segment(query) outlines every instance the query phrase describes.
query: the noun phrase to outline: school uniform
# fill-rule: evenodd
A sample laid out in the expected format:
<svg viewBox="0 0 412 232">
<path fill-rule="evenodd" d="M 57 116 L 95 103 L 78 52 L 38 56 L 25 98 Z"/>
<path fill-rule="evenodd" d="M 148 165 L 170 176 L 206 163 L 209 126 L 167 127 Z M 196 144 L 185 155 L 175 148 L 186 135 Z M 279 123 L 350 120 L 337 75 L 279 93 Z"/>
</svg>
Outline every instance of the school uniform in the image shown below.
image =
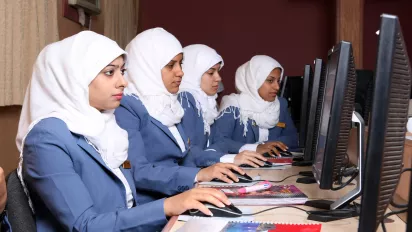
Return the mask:
<svg viewBox="0 0 412 232">
<path fill-rule="evenodd" d="M 280 82 L 283 76 L 284 69 L 278 62 L 269 56 L 261 55 L 256 55 L 249 61 L 239 67 L 236 72 L 235 81 L 238 94 L 233 94 L 224 96 L 219 109 L 220 113 L 215 122 L 217 130 L 217 134 L 214 138 L 214 142 L 223 141 L 231 146 L 232 150 L 229 152 L 239 152 L 245 150 L 249 150 L 256 151 L 258 145 L 262 143 L 273 141 L 278 141 L 282 142 L 291 149 L 298 147 L 298 140 L 297 131 L 287 109 L 287 103 L 285 99 L 277 97 L 271 102 L 263 100 L 259 93 L 259 88 L 266 82 L 268 77 L 272 71 L 277 68 L 281 70 Z M 276 91 L 272 84 L 272 91 Z M 278 81 L 273 79 L 272 81 Z"/>
<path fill-rule="evenodd" d="M 127 153 L 129 145 L 127 132 L 118 126 L 112 110 L 98 110 L 90 105 L 89 86 L 102 70 L 119 56 L 126 56 L 125 52 L 113 41 L 92 31 L 84 31 L 58 42 L 46 46 L 37 58 L 23 104 L 16 141 L 20 154 L 20 162 L 18 174 L 28 195 L 38 231 L 155 231 L 161 229 L 167 221 L 164 211 L 164 198 L 143 205 L 136 192 L 140 179 L 139 169 L 131 168 L 136 159 Z M 124 86 L 117 86 L 115 92 L 123 91 Z"/>
<path fill-rule="evenodd" d="M 240 123 L 241 119 L 237 117 L 234 120 L 234 115 L 239 115 L 240 113 L 238 107 L 231 107 L 223 110 L 231 113 L 222 113 L 215 122 L 215 127 L 217 130 L 216 135 L 214 138 L 214 143 L 218 142 L 225 141 L 225 144 L 229 144 L 232 149 L 228 151 L 233 153 L 240 150 L 243 145 L 248 144 L 255 144 L 259 142 L 259 127 L 252 119 L 248 119 L 246 136 L 244 133 L 244 126 Z M 274 127 L 269 129 L 268 141 L 281 141 L 291 149 L 292 149 L 298 146 L 298 141 L 297 130 L 289 113 L 286 99 L 279 97 L 280 105 L 280 112 L 279 123 Z"/>
<path fill-rule="evenodd" d="M 167 222 L 164 212 L 164 198 L 145 204 L 140 204 L 136 191 L 133 169 L 120 168 L 129 185 L 132 192 L 135 206 L 128 210 L 125 189 L 121 181 L 104 162 L 101 156 L 84 136 L 70 132 L 66 125 L 62 120 L 55 118 L 48 118 L 42 120 L 34 126 L 26 138 L 23 153 L 23 177 L 28 188 L 35 212 L 34 216 L 38 231 L 154 231 L 162 228 Z"/>
</svg>

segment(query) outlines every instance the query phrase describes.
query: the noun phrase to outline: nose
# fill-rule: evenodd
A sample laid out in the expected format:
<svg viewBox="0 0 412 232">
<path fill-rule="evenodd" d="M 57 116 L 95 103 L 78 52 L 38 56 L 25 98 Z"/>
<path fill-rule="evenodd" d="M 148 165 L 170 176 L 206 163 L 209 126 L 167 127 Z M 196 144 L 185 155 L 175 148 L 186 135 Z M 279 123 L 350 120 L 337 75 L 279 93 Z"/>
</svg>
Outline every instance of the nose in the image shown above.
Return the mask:
<svg viewBox="0 0 412 232">
<path fill-rule="evenodd" d="M 279 82 L 275 81 L 274 84 L 274 86 L 273 86 L 276 91 L 279 91 L 280 87 L 280 86 Z"/>
<path fill-rule="evenodd" d="M 126 88 L 128 84 L 128 83 L 124 77 L 124 75 L 120 74 L 118 74 L 119 76 L 117 83 L 117 87 L 116 85 L 117 88 L 122 88 L 120 87 Z"/>
<path fill-rule="evenodd" d="M 222 80 L 221 76 L 220 76 L 219 72 L 216 72 L 216 79 L 215 79 L 217 82 L 221 82 Z"/>
<path fill-rule="evenodd" d="M 175 74 L 177 77 L 181 77 L 182 78 L 184 74 L 183 70 L 182 69 L 181 65 L 178 65 L 177 70 L 176 68 Z"/>
</svg>

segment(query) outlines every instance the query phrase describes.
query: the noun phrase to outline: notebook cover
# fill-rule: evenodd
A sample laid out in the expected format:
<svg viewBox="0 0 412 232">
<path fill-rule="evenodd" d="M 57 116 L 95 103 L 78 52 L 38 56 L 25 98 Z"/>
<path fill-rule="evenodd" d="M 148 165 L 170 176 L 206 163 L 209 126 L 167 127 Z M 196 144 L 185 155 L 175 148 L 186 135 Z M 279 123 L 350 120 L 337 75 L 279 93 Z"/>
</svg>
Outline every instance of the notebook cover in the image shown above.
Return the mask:
<svg viewBox="0 0 412 232">
<path fill-rule="evenodd" d="M 321 224 L 288 224 L 268 223 L 246 222 L 229 222 L 220 232 L 248 232 L 257 231 L 264 232 L 262 231 L 275 232 L 321 232 Z"/>
<path fill-rule="evenodd" d="M 272 163 L 277 164 L 292 164 L 293 160 L 293 158 L 286 158 L 280 157 L 282 158 L 268 158 L 267 160 Z"/>
<path fill-rule="evenodd" d="M 229 198 L 234 198 L 239 199 L 244 198 L 249 199 L 272 198 L 306 198 L 308 197 L 295 186 L 293 185 L 273 185 L 272 187 L 268 189 L 263 191 L 253 192 L 242 194 L 237 191 L 240 187 L 212 187 L 219 189 L 225 193 Z"/>
</svg>

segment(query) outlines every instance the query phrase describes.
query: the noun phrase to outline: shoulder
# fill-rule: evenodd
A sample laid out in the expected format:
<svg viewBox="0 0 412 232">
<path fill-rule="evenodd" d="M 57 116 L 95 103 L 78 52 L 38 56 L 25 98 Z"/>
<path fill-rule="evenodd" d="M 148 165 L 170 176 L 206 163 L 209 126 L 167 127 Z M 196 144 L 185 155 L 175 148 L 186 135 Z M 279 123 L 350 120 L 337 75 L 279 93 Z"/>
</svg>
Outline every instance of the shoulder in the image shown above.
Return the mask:
<svg viewBox="0 0 412 232">
<path fill-rule="evenodd" d="M 120 105 L 115 111 L 116 120 L 121 127 L 130 127 L 130 125 L 134 125 L 138 124 L 140 128 L 141 127 L 147 123 L 149 119 L 149 114 L 146 108 L 143 103 L 138 97 L 130 95 L 124 95 L 120 103 Z M 125 125 L 128 124 L 128 126 Z"/>
<path fill-rule="evenodd" d="M 120 103 L 120 106 L 123 107 L 136 114 L 139 115 L 147 114 L 148 112 L 142 101 L 141 101 L 139 97 L 132 95 L 123 95 L 123 97 Z"/>
<path fill-rule="evenodd" d="M 194 97 L 190 92 L 184 91 L 179 93 L 178 96 L 179 101 L 180 101 L 183 108 L 186 109 L 189 107 L 195 107 L 196 105 L 196 101 Z"/>
<path fill-rule="evenodd" d="M 67 125 L 63 120 L 56 118 L 46 118 L 38 122 L 30 131 L 27 136 L 25 140 L 25 145 L 35 145 L 41 143 L 53 144 L 54 143 L 67 143 L 74 140 L 75 135 L 72 134 Z"/>
<path fill-rule="evenodd" d="M 286 99 L 282 97 L 278 97 L 278 99 L 280 103 L 280 108 L 283 109 L 288 107 L 288 103 Z"/>
<path fill-rule="evenodd" d="M 222 109 L 219 113 L 219 115 L 216 120 L 220 119 L 221 118 L 230 118 L 234 119 L 238 117 L 240 113 L 240 109 L 239 107 L 231 106 L 227 106 L 226 108 Z"/>
</svg>

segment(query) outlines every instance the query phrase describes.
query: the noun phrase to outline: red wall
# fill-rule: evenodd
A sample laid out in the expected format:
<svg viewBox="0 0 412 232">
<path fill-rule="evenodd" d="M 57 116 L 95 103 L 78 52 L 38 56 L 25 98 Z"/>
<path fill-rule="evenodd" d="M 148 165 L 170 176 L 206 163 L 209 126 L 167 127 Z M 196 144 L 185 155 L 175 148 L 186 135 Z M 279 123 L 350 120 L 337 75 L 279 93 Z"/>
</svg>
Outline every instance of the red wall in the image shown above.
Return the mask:
<svg viewBox="0 0 412 232">
<path fill-rule="evenodd" d="M 334 42 L 335 27 L 334 20 L 334 7 L 329 0 L 267 0 L 253 1 L 217 0 L 200 1 L 186 0 L 173 1 L 155 0 L 140 0 L 139 27 L 140 31 L 155 27 L 163 27 L 177 37 L 184 46 L 196 43 L 203 43 L 217 50 L 222 56 L 225 62 L 225 66 L 221 73 L 225 87 L 225 94 L 235 92 L 234 83 L 234 76 L 236 68 L 257 54 L 266 54 L 276 59 L 284 66 L 286 75 L 302 75 L 305 64 L 312 63 L 315 57 L 326 58 L 327 52 Z"/>
<path fill-rule="evenodd" d="M 364 69 L 375 70 L 377 49 L 378 37 L 375 33 L 379 29 L 380 25 L 380 15 L 383 13 L 393 14 L 399 17 L 402 29 L 408 52 L 410 58 L 412 55 L 412 0 L 371 0 L 366 2 L 364 10 Z"/>
</svg>

